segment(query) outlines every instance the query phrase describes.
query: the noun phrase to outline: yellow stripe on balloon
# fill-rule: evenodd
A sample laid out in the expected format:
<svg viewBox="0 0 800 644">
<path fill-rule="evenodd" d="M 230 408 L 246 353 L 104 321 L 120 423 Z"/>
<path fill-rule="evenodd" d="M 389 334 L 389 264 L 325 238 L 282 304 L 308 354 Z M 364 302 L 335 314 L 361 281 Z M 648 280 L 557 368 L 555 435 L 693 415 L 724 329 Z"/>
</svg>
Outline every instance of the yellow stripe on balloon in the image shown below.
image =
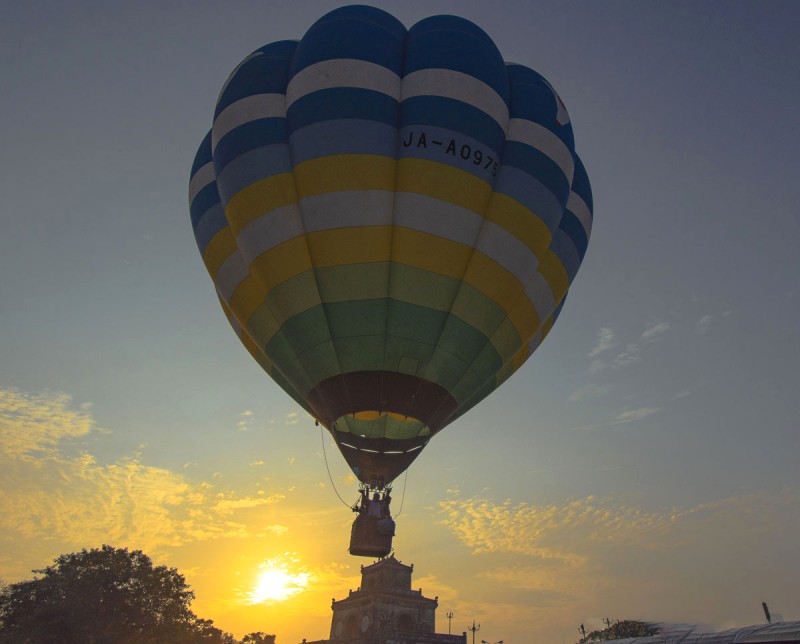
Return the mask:
<svg viewBox="0 0 800 644">
<path fill-rule="evenodd" d="M 569 277 L 561 261 L 556 254 L 549 249 L 539 257 L 540 261 L 538 268 L 539 272 L 544 276 L 550 286 L 555 302 L 559 302 L 565 295 L 569 287 Z"/>
<path fill-rule="evenodd" d="M 219 271 L 224 262 L 234 253 L 238 251 L 236 244 L 229 228 L 226 227 L 219 231 L 211 240 L 206 247 L 203 256 L 203 260 L 210 275 L 215 282 Z"/>
<path fill-rule="evenodd" d="M 257 308 L 263 304 L 266 292 L 264 288 L 252 274 L 246 277 L 242 281 L 235 289 L 229 304 L 231 311 L 243 326 L 247 327 L 249 320 Z"/>
<path fill-rule="evenodd" d="M 273 248 L 257 257 L 250 266 L 250 271 L 259 277 L 268 293 L 277 285 L 300 273 L 313 268 L 308 252 L 306 237 L 295 237 Z"/>
<path fill-rule="evenodd" d="M 396 161 L 392 158 L 379 155 L 361 154 L 342 154 L 323 157 L 303 162 L 294 167 L 294 175 L 298 197 L 302 198 L 325 193 L 352 190 L 377 190 L 394 191 Z"/>
<path fill-rule="evenodd" d="M 514 356 L 511 362 L 513 366 L 511 373 L 517 371 L 524 363 L 528 358 L 530 354 L 529 354 L 527 345 L 523 345 L 523 346 Z"/>
<path fill-rule="evenodd" d="M 411 192 L 425 195 L 469 209 L 482 215 L 492 192 L 491 186 L 483 180 L 469 173 L 439 162 L 413 158 L 405 158 L 398 161 L 397 192 Z"/>
<path fill-rule="evenodd" d="M 552 235 L 543 221 L 515 199 L 501 193 L 494 193 L 488 205 L 485 219 L 502 227 L 532 250 L 536 257 L 542 257 L 552 241 Z"/>
<path fill-rule="evenodd" d="M 526 340 L 533 335 L 540 325 L 539 316 L 525 293 L 523 285 L 512 274 L 482 253 L 475 251 L 467 271 L 464 277 L 464 281 L 491 298 L 504 309 L 522 339 Z"/>
<path fill-rule="evenodd" d="M 392 242 L 392 259 L 397 262 L 450 277 L 461 279 L 473 249 L 468 246 L 426 233 L 406 228 L 395 227 Z"/>
<path fill-rule="evenodd" d="M 544 323 L 541 330 L 542 334 L 542 340 L 547 336 L 553 327 L 555 321 L 553 316 L 551 314 Z"/>
<path fill-rule="evenodd" d="M 363 227 L 340 228 L 313 232 L 307 234 L 309 251 L 313 260 L 314 268 L 378 262 L 386 261 L 389 254 L 392 230 L 390 226 L 367 226 Z"/>
<path fill-rule="evenodd" d="M 252 184 L 235 194 L 229 201 L 226 207 L 225 214 L 231 228 L 236 235 L 249 223 L 268 212 L 287 205 L 297 203 L 297 195 L 294 177 L 291 173 L 284 173 L 268 177 Z"/>
</svg>

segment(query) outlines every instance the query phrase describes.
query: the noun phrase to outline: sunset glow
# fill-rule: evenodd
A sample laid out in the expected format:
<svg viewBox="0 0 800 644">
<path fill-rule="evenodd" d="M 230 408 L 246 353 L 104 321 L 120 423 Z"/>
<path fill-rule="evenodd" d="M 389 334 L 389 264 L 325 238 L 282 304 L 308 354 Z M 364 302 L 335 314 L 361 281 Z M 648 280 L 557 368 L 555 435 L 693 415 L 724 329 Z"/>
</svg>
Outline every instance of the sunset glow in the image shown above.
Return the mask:
<svg viewBox="0 0 800 644">
<path fill-rule="evenodd" d="M 256 584 L 249 597 L 250 603 L 254 604 L 283 601 L 300 592 L 307 586 L 310 576 L 308 572 L 291 572 L 288 568 L 288 564 L 278 562 L 271 560 L 261 565 Z"/>
</svg>

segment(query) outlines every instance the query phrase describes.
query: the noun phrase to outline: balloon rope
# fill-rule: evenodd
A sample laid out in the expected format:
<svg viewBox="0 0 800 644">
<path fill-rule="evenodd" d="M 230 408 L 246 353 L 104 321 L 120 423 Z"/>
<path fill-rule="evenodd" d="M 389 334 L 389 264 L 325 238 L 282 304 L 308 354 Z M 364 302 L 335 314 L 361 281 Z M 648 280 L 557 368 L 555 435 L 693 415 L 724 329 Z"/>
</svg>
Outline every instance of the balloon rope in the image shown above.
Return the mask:
<svg viewBox="0 0 800 644">
<path fill-rule="evenodd" d="M 404 501 L 404 500 L 406 489 L 407 478 L 408 474 L 408 470 L 406 470 L 404 478 L 403 491 L 401 499 L 401 502 L 399 511 L 394 516 L 394 518 L 398 518 L 402 512 Z"/>
<path fill-rule="evenodd" d="M 320 425 L 321 439 L 323 452 L 327 471 L 328 473 L 329 479 L 336 495 L 343 504 L 349 508 L 351 508 L 350 504 L 347 503 L 338 492 L 335 485 L 329 468 L 327 456 L 325 448 L 323 428 L 321 424 Z"/>
</svg>

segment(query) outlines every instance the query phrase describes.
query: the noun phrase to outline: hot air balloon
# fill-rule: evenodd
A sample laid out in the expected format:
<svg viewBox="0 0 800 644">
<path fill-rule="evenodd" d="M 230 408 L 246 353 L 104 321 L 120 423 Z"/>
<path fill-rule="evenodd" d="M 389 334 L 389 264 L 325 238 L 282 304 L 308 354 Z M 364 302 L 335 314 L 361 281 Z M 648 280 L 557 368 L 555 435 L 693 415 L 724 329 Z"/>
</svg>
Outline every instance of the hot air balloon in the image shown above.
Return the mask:
<svg viewBox="0 0 800 644">
<path fill-rule="evenodd" d="M 191 217 L 197 243 L 226 316 L 245 347 L 271 378 L 329 432 L 366 494 L 387 489 L 437 433 L 491 393 L 527 360 L 551 329 L 584 256 L 592 225 L 592 196 L 587 174 L 575 151 L 572 126 L 564 103 L 546 79 L 528 67 L 505 62 L 492 40 L 476 24 L 446 14 L 423 19 L 408 30 L 390 14 L 371 6 L 344 6 L 316 21 L 301 40 L 267 43 L 243 59 L 225 82 L 215 107 L 213 125 L 201 143 L 192 167 L 189 194 Z M 359 547 L 354 529 L 353 554 L 379 555 L 387 547 Z"/>
</svg>

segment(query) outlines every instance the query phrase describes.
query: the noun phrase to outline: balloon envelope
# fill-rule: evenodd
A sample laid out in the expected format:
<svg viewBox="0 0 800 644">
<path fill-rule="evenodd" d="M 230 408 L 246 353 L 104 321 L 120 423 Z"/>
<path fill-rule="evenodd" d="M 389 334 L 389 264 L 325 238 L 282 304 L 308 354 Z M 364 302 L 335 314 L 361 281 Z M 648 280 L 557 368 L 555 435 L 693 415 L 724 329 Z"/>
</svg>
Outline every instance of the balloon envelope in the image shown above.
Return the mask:
<svg viewBox="0 0 800 644">
<path fill-rule="evenodd" d="M 293 398 L 330 431 L 355 474 L 365 483 L 388 483 L 405 470 L 431 437 L 493 391 L 524 363 L 550 331 L 585 253 L 592 224 L 592 197 L 587 174 L 575 152 L 572 127 L 564 104 L 545 78 L 525 66 L 505 63 L 491 39 L 476 25 L 455 16 L 433 16 L 407 29 L 388 13 L 368 6 L 338 8 L 317 21 L 301 40 L 268 43 L 245 58 L 226 81 L 215 108 L 213 126 L 197 151 L 190 182 L 190 208 L 197 243 L 230 323 L 258 364 Z"/>
</svg>

